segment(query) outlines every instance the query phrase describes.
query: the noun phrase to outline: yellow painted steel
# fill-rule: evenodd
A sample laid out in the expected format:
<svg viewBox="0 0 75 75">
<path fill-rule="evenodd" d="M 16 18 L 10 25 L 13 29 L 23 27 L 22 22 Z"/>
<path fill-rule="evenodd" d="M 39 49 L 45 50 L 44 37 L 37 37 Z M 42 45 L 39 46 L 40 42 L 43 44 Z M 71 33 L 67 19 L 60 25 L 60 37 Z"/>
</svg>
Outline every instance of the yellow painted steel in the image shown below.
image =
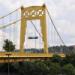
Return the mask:
<svg viewBox="0 0 75 75">
<path fill-rule="evenodd" d="M 24 14 L 23 16 L 24 12 L 23 10 L 25 9 L 22 7 L 21 8 L 21 21 L 20 34 L 20 51 L 23 52 L 25 39 L 26 27 L 26 20 L 24 18 Z"/>
<path fill-rule="evenodd" d="M 35 60 L 39 59 L 43 60 L 43 58 L 50 59 L 50 57 L 51 57 L 55 54 L 53 53 L 32 53 L 18 52 L 0 52 L 0 63 L 7 63 L 9 59 L 9 63 L 10 62 L 18 62 L 22 61 L 20 62 L 25 61 L 29 61 L 31 58 L 31 60 L 35 59 Z M 65 57 L 65 54 L 61 53 L 57 55 L 60 55 L 58 56 Z M 9 58 L 8 57 L 9 54 Z"/>
<path fill-rule="evenodd" d="M 55 54 L 53 53 L 47 53 L 49 54 L 43 53 L 31 53 L 19 52 L 0 52 L 0 57 L 9 57 L 7 55 L 9 54 L 10 57 L 51 57 Z M 66 55 L 62 53 L 58 54 L 56 54 L 62 57 L 64 57 Z"/>
<path fill-rule="evenodd" d="M 20 31 L 21 29 L 20 34 L 20 50 L 23 51 L 24 47 L 23 48 L 25 40 L 26 29 L 27 23 L 26 25 L 27 20 L 36 20 L 36 19 L 40 20 L 41 30 L 42 34 L 42 38 L 44 45 L 44 52 L 47 53 L 48 53 L 48 49 L 47 40 L 47 36 L 46 23 L 46 11 L 45 13 L 46 8 L 44 4 L 43 6 L 33 6 L 25 8 L 21 7 L 21 19 L 22 17 L 21 22 L 21 27 Z"/>
</svg>

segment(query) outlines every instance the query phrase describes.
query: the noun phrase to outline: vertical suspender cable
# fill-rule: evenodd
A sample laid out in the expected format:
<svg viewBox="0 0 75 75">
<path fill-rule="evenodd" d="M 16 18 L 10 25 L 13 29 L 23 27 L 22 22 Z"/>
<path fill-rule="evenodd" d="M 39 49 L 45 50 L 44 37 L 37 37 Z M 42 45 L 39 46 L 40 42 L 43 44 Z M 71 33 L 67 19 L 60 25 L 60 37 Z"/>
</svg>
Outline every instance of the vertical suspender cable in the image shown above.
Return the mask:
<svg viewBox="0 0 75 75">
<path fill-rule="evenodd" d="M 9 54 L 8 54 L 8 75 L 10 75 L 10 64 L 9 64 Z M 10 35 L 11 33 L 10 33 L 10 29 L 8 28 L 8 36 L 9 38 L 8 38 L 8 41 L 10 41 L 10 37 L 12 36 Z M 8 18 L 9 18 L 9 23 L 11 21 L 10 16 Z M 9 44 L 9 48 L 10 48 L 10 44 Z M 10 50 L 8 52 L 10 52 Z M 11 27 L 11 26 L 10 27 Z M 10 36 L 10 37 L 9 37 Z"/>
<path fill-rule="evenodd" d="M 6 37 L 4 31 L 4 29 L 1 30 L 2 34 L 2 41 L 3 43 L 2 44 L 4 44 L 4 37 Z M 4 25 L 4 19 L 0 19 L 2 20 L 2 25 L 0 26 Z M 4 45 L 2 45 L 2 46 L 3 46 Z M 2 47 L 2 49 L 3 49 L 3 48 Z"/>
<path fill-rule="evenodd" d="M 36 48 L 36 39 L 34 39 L 35 43 L 35 50 Z M 34 32 L 34 37 L 36 37 L 36 32 L 34 30 L 35 34 Z"/>
</svg>

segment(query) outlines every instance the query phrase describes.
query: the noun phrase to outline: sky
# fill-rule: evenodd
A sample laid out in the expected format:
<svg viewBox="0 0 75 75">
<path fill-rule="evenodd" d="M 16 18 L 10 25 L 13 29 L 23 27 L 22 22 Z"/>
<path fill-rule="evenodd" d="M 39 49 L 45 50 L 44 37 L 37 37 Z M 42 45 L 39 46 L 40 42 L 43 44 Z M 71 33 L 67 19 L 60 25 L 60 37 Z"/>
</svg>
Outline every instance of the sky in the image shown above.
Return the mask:
<svg viewBox="0 0 75 75">
<path fill-rule="evenodd" d="M 75 0 L 36 0 L 38 1 L 34 0 L 0 0 L 0 16 L 1 18 L 4 14 L 5 15 L 18 8 L 21 6 L 27 7 L 30 6 L 42 5 L 45 4 L 47 8 L 51 15 L 55 25 L 59 33 L 64 41 L 66 45 L 75 45 Z M 48 16 L 48 14 L 46 18 L 47 20 L 48 35 L 48 39 L 49 45 L 52 45 L 56 43 L 60 43 L 61 44 L 58 37 L 57 38 L 57 34 L 55 34 L 54 30 L 52 31 L 53 28 Z M 6 30 L 4 31 L 5 30 L 0 30 L 0 33 L 2 34 L 0 37 L 2 40 L 4 36 L 3 34 L 5 34 L 7 37 L 7 38 L 10 38 L 10 36 L 8 37 L 8 32 L 10 32 L 10 30 L 10 28 L 8 28 L 9 31 Z M 16 33 L 15 32 L 19 32 L 19 26 L 17 27 L 16 25 L 15 28 L 12 27 L 12 28 L 11 32 L 13 29 L 15 30 L 14 32 L 16 36 L 14 37 L 13 37 L 16 41 L 16 38 L 20 35 L 18 34 L 16 35 Z M 34 31 L 35 31 L 33 27 L 32 28 L 32 29 L 29 33 L 28 35 Z M 4 19 L 4 24 L 8 23 L 7 21 L 10 19 L 6 18 L 7 20 L 5 21 Z M 1 20 L 0 22 L 1 26 L 0 24 L 1 27 L 3 23 L 3 20 Z M 16 42 L 14 43 L 17 44 L 17 48 L 19 45 L 19 41 L 16 43 Z M 36 26 L 38 27 L 38 21 L 36 22 L 37 25 Z M 13 17 L 17 17 L 16 16 L 12 17 L 13 19 L 11 21 L 15 18 Z M 38 28 L 38 29 L 40 33 L 40 31 L 39 28 L 41 27 Z M 40 44 L 37 44 L 37 48 L 38 46 Z M 31 28 L 29 25 L 28 28 Z M 51 40 L 52 37 L 53 40 Z M 56 41 L 54 41 L 55 38 Z M 39 40 L 37 41 L 36 39 L 37 43 Z M 32 42 L 31 39 L 30 41 Z M 33 33 L 32 35 L 34 35 Z M 1 39 L 0 41 L 2 41 Z M 37 35 L 38 37 L 38 34 Z M 19 37 L 18 39 L 19 40 Z M 27 41 L 28 43 L 28 40 Z M 2 45 L 1 46 L 2 48 Z"/>
</svg>

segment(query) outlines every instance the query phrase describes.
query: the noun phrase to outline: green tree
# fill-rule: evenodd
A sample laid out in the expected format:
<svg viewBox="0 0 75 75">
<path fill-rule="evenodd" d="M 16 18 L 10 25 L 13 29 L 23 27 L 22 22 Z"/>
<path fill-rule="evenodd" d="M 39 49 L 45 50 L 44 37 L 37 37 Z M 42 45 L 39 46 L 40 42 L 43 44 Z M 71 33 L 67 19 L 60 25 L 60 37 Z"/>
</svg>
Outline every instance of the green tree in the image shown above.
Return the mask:
<svg viewBox="0 0 75 75">
<path fill-rule="evenodd" d="M 37 75 L 49 75 L 49 69 L 47 65 L 42 61 L 40 61 L 35 64 L 36 65 L 35 70 L 36 68 Z"/>
<path fill-rule="evenodd" d="M 62 71 L 63 75 L 75 75 L 75 67 L 71 64 L 66 64 L 68 65 L 64 65 L 62 69 Z"/>
<path fill-rule="evenodd" d="M 51 65 L 49 69 L 49 75 L 60 75 L 61 73 L 61 67 L 59 63 L 51 63 Z"/>
<path fill-rule="evenodd" d="M 62 60 L 61 56 L 60 56 L 56 54 L 55 53 L 51 59 L 52 62 L 56 62 L 61 63 L 62 61 Z"/>
<path fill-rule="evenodd" d="M 15 50 L 15 46 L 12 41 L 11 41 L 7 39 L 5 40 L 4 41 L 3 49 L 8 52 L 11 52 Z"/>
<path fill-rule="evenodd" d="M 64 64 L 66 64 L 70 63 L 75 66 L 75 54 L 69 54 L 71 55 L 66 55 L 66 56 L 63 60 Z"/>
</svg>

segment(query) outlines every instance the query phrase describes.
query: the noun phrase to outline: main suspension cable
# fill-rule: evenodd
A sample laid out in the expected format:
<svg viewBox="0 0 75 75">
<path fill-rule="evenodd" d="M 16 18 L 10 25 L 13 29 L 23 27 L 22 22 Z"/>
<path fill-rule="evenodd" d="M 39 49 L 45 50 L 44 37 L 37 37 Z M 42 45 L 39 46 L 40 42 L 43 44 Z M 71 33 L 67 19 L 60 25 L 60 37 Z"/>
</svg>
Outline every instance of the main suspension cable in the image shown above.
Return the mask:
<svg viewBox="0 0 75 75">
<path fill-rule="evenodd" d="M 39 32 L 36 27 L 35 24 L 32 21 L 30 21 L 39 35 L 41 39 L 42 38 L 42 35 Z M 51 46 L 48 44 L 49 47 Z M 43 39 L 42 39 L 43 40 Z M 49 42 L 48 43 L 49 43 Z"/>
<path fill-rule="evenodd" d="M 35 25 L 32 21 L 30 21 L 32 24 L 39 35 L 41 38 L 42 36 L 37 29 Z"/>
<path fill-rule="evenodd" d="M 54 28 L 60 39 L 63 44 L 64 46 L 65 44 L 58 31 L 54 23 L 50 13 L 49 12 L 47 8 L 46 7 L 47 12 L 52 24 L 54 27 Z"/>
<path fill-rule="evenodd" d="M 18 8 L 15 10 L 1 17 L 0 18 L 1 19 L 2 19 L 12 14 L 21 8 L 20 6 L 19 8 Z"/>
<path fill-rule="evenodd" d="M 20 19 L 17 20 L 6 25 L 0 27 L 0 29 L 3 29 L 15 24 L 16 23 L 22 20 Z"/>
</svg>

